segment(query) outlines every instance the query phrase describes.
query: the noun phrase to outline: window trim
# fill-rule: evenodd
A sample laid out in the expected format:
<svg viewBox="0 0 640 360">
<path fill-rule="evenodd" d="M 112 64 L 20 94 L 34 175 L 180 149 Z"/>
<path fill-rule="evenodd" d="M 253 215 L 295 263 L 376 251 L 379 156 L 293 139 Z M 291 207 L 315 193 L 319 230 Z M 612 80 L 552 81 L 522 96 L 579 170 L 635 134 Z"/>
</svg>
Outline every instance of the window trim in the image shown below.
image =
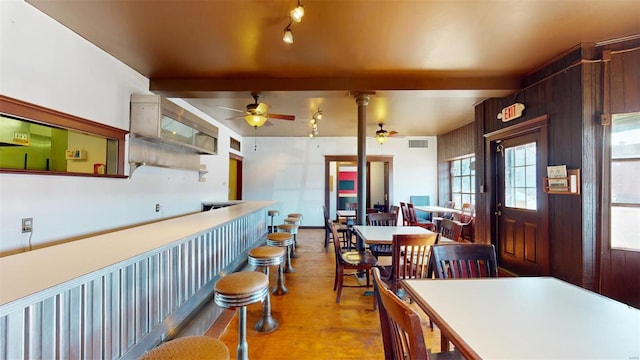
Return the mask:
<svg viewBox="0 0 640 360">
<path fill-rule="evenodd" d="M 102 174 L 98 175 L 85 173 L 63 172 L 36 170 L 12 169 L 0 168 L 0 173 L 14 173 L 48 175 L 79 176 L 127 178 L 124 174 L 125 154 L 125 137 L 130 131 L 117 128 L 51 109 L 6 96 L 0 94 L 0 113 L 37 123 L 47 126 L 51 126 L 80 132 L 98 136 L 117 141 L 117 171 L 115 175 Z"/>
</svg>

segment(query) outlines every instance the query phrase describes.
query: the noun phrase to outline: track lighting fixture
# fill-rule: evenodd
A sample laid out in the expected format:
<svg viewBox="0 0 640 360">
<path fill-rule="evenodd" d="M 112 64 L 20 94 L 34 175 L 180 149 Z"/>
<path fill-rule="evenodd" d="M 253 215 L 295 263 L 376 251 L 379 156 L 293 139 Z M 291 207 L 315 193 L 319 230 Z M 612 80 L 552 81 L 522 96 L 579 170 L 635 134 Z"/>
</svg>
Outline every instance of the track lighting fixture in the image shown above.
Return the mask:
<svg viewBox="0 0 640 360">
<path fill-rule="evenodd" d="M 321 111 L 319 107 L 317 111 L 317 112 L 314 113 L 313 116 L 312 116 L 314 120 L 321 120 L 323 116 L 322 109 Z"/>
<path fill-rule="evenodd" d="M 297 5 L 297 7 L 290 12 L 290 15 L 291 19 L 297 23 L 301 22 L 301 20 L 304 15 L 304 8 L 300 0 L 298 0 Z"/>
<path fill-rule="evenodd" d="M 283 41 L 288 44 L 292 44 L 293 42 L 293 34 L 291 28 L 291 22 L 289 22 L 289 23 L 284 30 L 284 32 Z"/>
</svg>

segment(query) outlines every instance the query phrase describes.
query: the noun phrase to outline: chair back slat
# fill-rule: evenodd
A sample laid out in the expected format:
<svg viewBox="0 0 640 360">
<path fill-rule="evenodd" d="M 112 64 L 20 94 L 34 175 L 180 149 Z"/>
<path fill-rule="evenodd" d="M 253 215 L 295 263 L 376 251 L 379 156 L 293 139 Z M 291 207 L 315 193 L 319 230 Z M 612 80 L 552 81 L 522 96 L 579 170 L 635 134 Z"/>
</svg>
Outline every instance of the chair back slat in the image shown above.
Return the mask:
<svg viewBox="0 0 640 360">
<path fill-rule="evenodd" d="M 444 237 L 450 239 L 454 241 L 459 241 L 462 233 L 462 225 L 452 220 L 446 219 L 442 219 L 440 223 L 440 234 Z"/>
<path fill-rule="evenodd" d="M 414 279 L 427 278 L 429 275 L 429 248 L 438 242 L 438 233 L 429 232 L 424 234 L 397 234 L 393 235 L 392 244 L 392 266 L 390 278 L 391 287 L 394 292 L 397 292 L 399 285 L 399 281 L 405 279 Z"/>
<path fill-rule="evenodd" d="M 392 213 L 371 213 L 367 215 L 368 224 L 372 226 L 397 226 L 397 219 L 396 214 Z"/>
<path fill-rule="evenodd" d="M 491 244 L 469 244 L 465 243 L 455 244 L 439 244 L 431 246 L 431 259 L 436 278 L 466 278 L 489 277 L 497 277 L 497 265 L 495 247 Z"/>
</svg>

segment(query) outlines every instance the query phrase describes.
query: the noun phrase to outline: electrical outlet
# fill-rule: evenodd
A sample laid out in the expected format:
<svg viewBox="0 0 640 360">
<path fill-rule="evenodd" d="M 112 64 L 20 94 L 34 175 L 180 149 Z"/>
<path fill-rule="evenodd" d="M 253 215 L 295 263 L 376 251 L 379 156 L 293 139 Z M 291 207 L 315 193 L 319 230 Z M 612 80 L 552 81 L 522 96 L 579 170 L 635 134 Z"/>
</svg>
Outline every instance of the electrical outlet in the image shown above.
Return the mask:
<svg viewBox="0 0 640 360">
<path fill-rule="evenodd" d="M 159 212 L 160 210 L 160 204 L 156 204 L 155 207 L 155 212 Z"/>
<path fill-rule="evenodd" d="M 28 233 L 33 231 L 33 218 L 23 218 L 22 221 L 22 233 Z"/>
</svg>

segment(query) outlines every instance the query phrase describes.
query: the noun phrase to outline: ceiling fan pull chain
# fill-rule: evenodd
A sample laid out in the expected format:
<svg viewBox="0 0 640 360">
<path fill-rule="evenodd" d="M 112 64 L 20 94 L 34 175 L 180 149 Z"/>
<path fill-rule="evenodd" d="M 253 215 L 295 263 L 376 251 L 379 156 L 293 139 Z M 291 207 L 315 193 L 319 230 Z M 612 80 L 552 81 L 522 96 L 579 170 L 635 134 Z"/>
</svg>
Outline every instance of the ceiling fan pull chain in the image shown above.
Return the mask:
<svg viewBox="0 0 640 360">
<path fill-rule="evenodd" d="M 254 126 L 254 151 L 257 151 L 257 126 Z"/>
</svg>

